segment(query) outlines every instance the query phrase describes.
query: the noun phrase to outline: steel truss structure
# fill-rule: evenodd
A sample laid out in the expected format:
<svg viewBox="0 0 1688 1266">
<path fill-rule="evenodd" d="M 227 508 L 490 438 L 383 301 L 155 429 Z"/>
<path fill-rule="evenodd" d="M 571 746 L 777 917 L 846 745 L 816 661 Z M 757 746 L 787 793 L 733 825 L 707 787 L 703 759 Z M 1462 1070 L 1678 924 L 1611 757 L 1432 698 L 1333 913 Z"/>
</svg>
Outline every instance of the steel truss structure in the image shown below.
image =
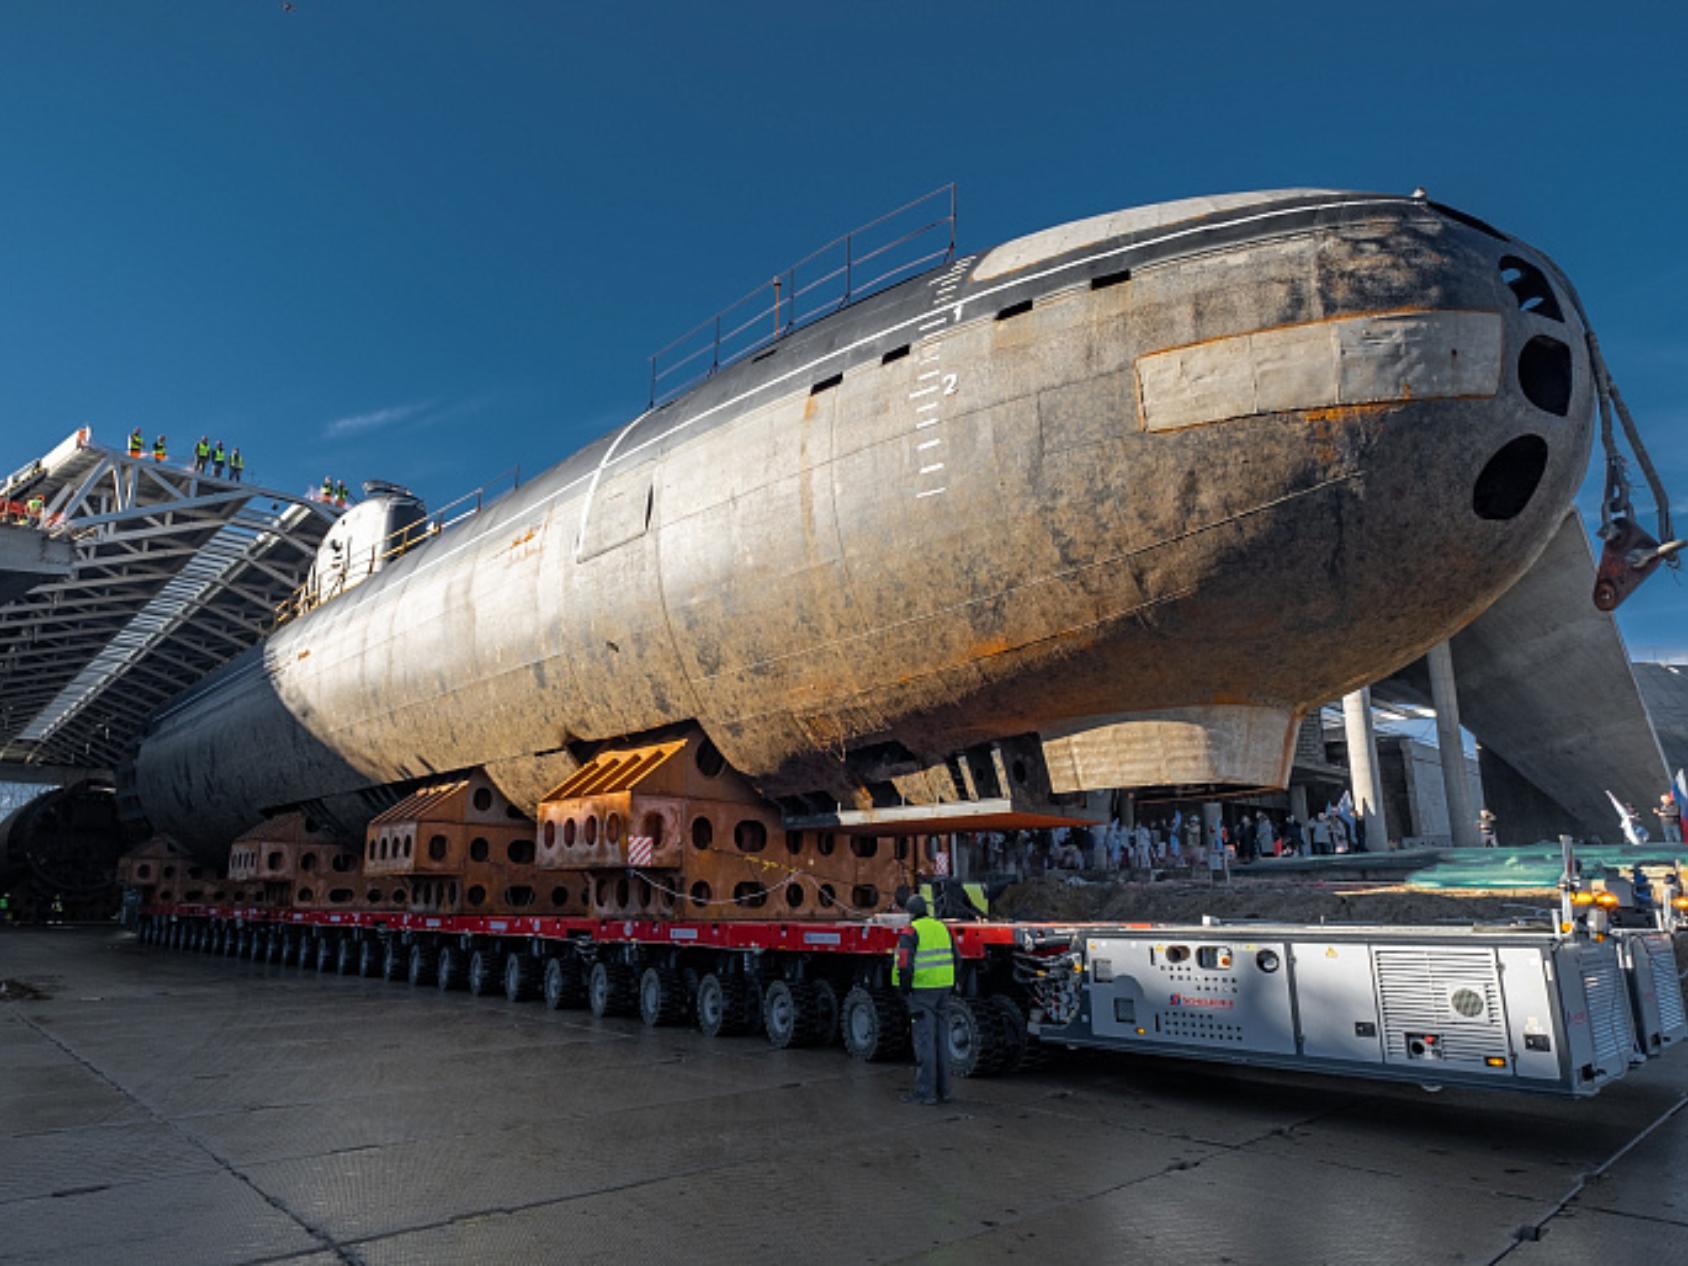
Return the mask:
<svg viewBox="0 0 1688 1266">
<path fill-rule="evenodd" d="M 279 604 L 304 580 L 337 508 L 300 495 L 233 481 L 93 444 L 85 427 L 45 456 L 9 476 L 0 495 L 13 500 L 40 498 L 46 505 L 35 528 L 73 543 L 72 575 L 46 581 L 0 608 L 0 761 L 109 768 L 119 763 L 155 709 L 267 634 Z"/>
</svg>

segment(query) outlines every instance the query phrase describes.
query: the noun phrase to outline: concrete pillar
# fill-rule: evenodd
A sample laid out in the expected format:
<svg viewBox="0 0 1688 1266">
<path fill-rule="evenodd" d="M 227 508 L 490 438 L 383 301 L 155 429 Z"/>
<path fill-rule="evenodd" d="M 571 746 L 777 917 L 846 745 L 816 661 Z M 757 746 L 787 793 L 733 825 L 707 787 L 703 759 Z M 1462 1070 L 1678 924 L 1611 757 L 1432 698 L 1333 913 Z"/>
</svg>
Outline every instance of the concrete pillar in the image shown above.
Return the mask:
<svg viewBox="0 0 1688 1266">
<path fill-rule="evenodd" d="M 1291 814 L 1301 823 L 1305 824 L 1308 819 L 1308 810 L 1307 789 L 1305 784 L 1292 784 L 1289 790 L 1289 801 Z"/>
<path fill-rule="evenodd" d="M 1356 817 L 1364 823 L 1365 847 L 1370 851 L 1383 851 L 1389 848 L 1375 729 L 1369 686 L 1345 695 L 1343 705 L 1349 767 Z"/>
<path fill-rule="evenodd" d="M 1439 752 L 1453 844 L 1457 847 L 1477 847 L 1480 843 L 1476 822 L 1477 808 L 1473 803 L 1462 738 L 1454 667 L 1449 643 L 1445 641 L 1430 649 L 1426 656 L 1433 705 L 1436 717 Z"/>
</svg>

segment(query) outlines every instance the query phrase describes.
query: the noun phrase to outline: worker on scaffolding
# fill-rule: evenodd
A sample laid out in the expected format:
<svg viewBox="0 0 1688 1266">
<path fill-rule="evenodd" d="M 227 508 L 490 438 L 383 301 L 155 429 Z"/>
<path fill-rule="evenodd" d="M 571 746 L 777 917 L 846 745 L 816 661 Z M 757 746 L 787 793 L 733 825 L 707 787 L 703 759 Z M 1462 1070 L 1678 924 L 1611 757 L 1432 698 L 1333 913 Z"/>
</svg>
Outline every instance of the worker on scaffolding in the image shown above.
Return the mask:
<svg viewBox="0 0 1688 1266">
<path fill-rule="evenodd" d="M 156 437 L 153 447 L 153 457 L 156 463 L 164 463 L 167 459 L 167 449 L 166 436 L 161 433 Z"/>
<path fill-rule="evenodd" d="M 26 519 L 31 526 L 38 527 L 42 526 L 45 505 L 45 501 L 38 493 L 29 498 L 26 504 Z"/>
<path fill-rule="evenodd" d="M 229 456 L 229 476 L 232 481 L 238 483 L 242 481 L 242 474 L 245 464 L 239 448 L 235 446 Z"/>
<path fill-rule="evenodd" d="M 145 444 L 141 428 L 137 425 L 128 436 L 128 456 L 138 459 L 143 457 Z"/>
<path fill-rule="evenodd" d="M 193 468 L 196 473 L 205 473 L 210 456 L 211 450 L 207 436 L 202 435 L 200 439 L 196 444 L 194 450 L 194 464 Z"/>
<path fill-rule="evenodd" d="M 334 499 L 337 506 L 341 508 L 345 507 L 347 503 L 349 494 L 347 486 L 343 480 L 337 482 Z"/>
<path fill-rule="evenodd" d="M 953 937 L 945 924 L 929 916 L 925 899 L 915 894 L 903 902 L 911 921 L 899 938 L 893 953 L 891 984 L 900 992 L 910 1012 L 917 1069 L 915 1089 L 903 1095 L 903 1101 L 937 1105 L 950 1099 L 947 1000 L 956 983 L 957 967 Z"/>
<path fill-rule="evenodd" d="M 321 488 L 321 500 L 325 503 L 332 503 L 334 499 L 335 489 L 335 482 L 331 476 L 325 476 L 322 481 Z"/>
<path fill-rule="evenodd" d="M 221 479 L 224 474 L 224 469 L 227 461 L 225 448 L 220 438 L 216 443 L 211 456 L 214 476 Z"/>
</svg>

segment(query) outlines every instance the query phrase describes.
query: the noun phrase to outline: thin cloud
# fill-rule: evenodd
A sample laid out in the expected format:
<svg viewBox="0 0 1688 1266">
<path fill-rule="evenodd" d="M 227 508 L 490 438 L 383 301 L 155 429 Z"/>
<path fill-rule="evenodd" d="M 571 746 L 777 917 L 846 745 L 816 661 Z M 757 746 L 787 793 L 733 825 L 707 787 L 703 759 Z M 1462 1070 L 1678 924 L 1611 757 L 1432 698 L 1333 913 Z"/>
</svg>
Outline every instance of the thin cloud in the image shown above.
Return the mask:
<svg viewBox="0 0 1688 1266">
<path fill-rule="evenodd" d="M 433 400 L 385 407 L 360 414 L 349 415 L 330 421 L 324 429 L 324 435 L 333 438 L 370 431 L 417 418 L 432 408 Z"/>
</svg>

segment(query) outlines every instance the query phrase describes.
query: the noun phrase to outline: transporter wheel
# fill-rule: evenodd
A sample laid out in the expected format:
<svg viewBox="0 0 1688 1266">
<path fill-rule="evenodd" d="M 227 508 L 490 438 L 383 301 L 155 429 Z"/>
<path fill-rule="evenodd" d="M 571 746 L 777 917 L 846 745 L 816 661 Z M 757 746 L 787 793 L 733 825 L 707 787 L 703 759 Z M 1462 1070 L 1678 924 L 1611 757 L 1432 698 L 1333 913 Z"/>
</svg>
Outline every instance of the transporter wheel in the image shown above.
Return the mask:
<svg viewBox="0 0 1688 1266">
<path fill-rule="evenodd" d="M 777 1049 L 808 1045 L 814 1040 L 815 992 L 811 983 L 776 980 L 768 985 L 763 995 L 762 1008 L 763 1027 L 770 1045 Z"/>
<path fill-rule="evenodd" d="M 635 983 L 633 969 L 623 964 L 613 964 L 601 960 L 593 964 L 588 981 L 588 1002 L 594 1016 L 600 1018 L 632 1015 L 638 1008 L 639 992 Z"/>
<path fill-rule="evenodd" d="M 372 938 L 366 937 L 359 942 L 356 970 L 356 974 L 361 977 L 375 977 L 381 969 L 384 960 L 383 949 L 380 943 Z"/>
<path fill-rule="evenodd" d="M 818 979 L 811 982 L 815 1000 L 812 1041 L 816 1045 L 829 1045 L 839 1040 L 840 1004 L 836 988 L 829 980 Z"/>
<path fill-rule="evenodd" d="M 701 1031 L 711 1037 L 750 1032 L 760 1024 L 760 994 L 742 975 L 725 975 L 710 973 L 700 978 L 695 1003 L 696 1018 Z"/>
<path fill-rule="evenodd" d="M 210 927 L 204 949 L 213 956 L 222 956 L 225 951 L 226 942 L 228 937 L 228 930 L 224 925 L 218 924 Z"/>
<path fill-rule="evenodd" d="M 206 951 L 211 935 L 211 929 L 202 923 L 196 922 L 191 929 L 188 945 L 189 950 L 197 953 Z"/>
<path fill-rule="evenodd" d="M 646 969 L 640 977 L 638 999 L 640 1017 L 646 1025 L 652 1027 L 680 1024 L 687 1020 L 690 1007 L 684 981 L 679 972 L 668 968 L 653 967 Z"/>
<path fill-rule="evenodd" d="M 334 963 L 334 972 L 339 975 L 355 974 L 358 958 L 358 944 L 348 937 L 342 937 L 335 946 Z"/>
<path fill-rule="evenodd" d="M 1029 1034 L 1024 1010 L 1016 999 L 1003 993 L 986 998 L 986 1003 L 995 1009 L 1002 1018 L 1004 1035 L 1009 1049 L 1011 1062 L 1005 1067 L 1007 1072 L 1031 1071 L 1042 1067 L 1047 1063 L 1051 1053 L 1050 1049 Z"/>
<path fill-rule="evenodd" d="M 437 967 L 437 957 L 431 944 L 424 941 L 417 941 L 410 947 L 407 965 L 407 980 L 412 987 L 422 987 L 435 983 Z"/>
<path fill-rule="evenodd" d="M 337 945 L 327 937 L 319 937 L 316 941 L 316 949 L 314 957 L 314 965 L 317 973 L 327 973 L 334 968 L 337 957 Z"/>
<path fill-rule="evenodd" d="M 573 953 L 548 958 L 545 963 L 543 987 L 544 1000 L 548 1009 L 578 1008 L 586 1002 L 586 983 L 580 961 Z"/>
<path fill-rule="evenodd" d="M 250 960 L 254 957 L 257 943 L 257 935 L 255 931 L 249 929 L 242 931 L 239 935 L 236 946 L 236 956 L 243 960 Z"/>
<path fill-rule="evenodd" d="M 845 995 L 841 1011 L 841 1032 L 845 1049 L 856 1059 L 873 1062 L 888 1060 L 905 1054 L 909 1048 L 909 1022 L 906 1005 L 889 990 L 868 988 L 857 984 Z"/>
<path fill-rule="evenodd" d="M 468 955 L 466 973 L 466 986 L 471 995 L 479 997 L 492 993 L 502 982 L 502 973 L 498 950 L 487 947 L 478 947 Z"/>
<path fill-rule="evenodd" d="M 408 964 L 408 955 L 400 942 L 396 938 L 390 937 L 385 941 L 379 972 L 380 979 L 390 982 L 406 979 Z"/>
<path fill-rule="evenodd" d="M 440 948 L 435 972 L 436 986 L 443 992 L 462 988 L 465 982 L 466 966 L 465 957 L 460 948 L 448 945 Z"/>
<path fill-rule="evenodd" d="M 167 944 L 172 948 L 179 950 L 183 947 L 184 929 L 182 924 L 178 923 L 171 926 L 167 938 Z"/>
<path fill-rule="evenodd" d="M 504 967 L 503 986 L 506 1000 L 513 1003 L 527 1001 L 537 996 L 541 982 L 541 961 L 528 952 L 513 952 L 507 956 Z"/>
<path fill-rule="evenodd" d="M 949 1044 L 949 1061 L 952 1072 L 959 1077 L 985 1077 L 999 1075 L 1011 1069 L 1017 1058 L 1007 1035 L 1007 1022 L 1002 1012 L 985 1000 L 952 996 L 945 1004 L 944 1038 Z"/>
<path fill-rule="evenodd" d="M 272 930 L 266 940 L 266 959 L 269 964 L 276 965 L 284 961 L 286 948 L 286 942 L 280 930 Z"/>
<path fill-rule="evenodd" d="M 306 964 L 309 951 L 309 939 L 304 933 L 290 933 L 287 940 L 284 953 L 284 965 L 301 967 Z"/>
</svg>

